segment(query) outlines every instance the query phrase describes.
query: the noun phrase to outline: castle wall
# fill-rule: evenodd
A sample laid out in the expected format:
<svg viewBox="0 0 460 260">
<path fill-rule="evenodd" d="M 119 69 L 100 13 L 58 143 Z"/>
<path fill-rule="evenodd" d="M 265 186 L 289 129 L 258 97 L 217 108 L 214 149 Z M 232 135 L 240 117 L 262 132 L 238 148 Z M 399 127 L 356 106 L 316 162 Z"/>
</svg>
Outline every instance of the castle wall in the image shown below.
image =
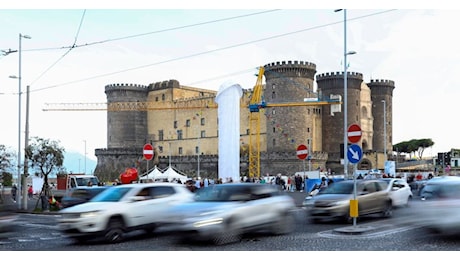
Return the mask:
<svg viewBox="0 0 460 260">
<path fill-rule="evenodd" d="M 371 95 L 373 106 L 373 116 L 374 120 L 373 129 L 374 134 L 373 137 L 374 151 L 384 152 L 384 143 L 386 146 L 387 154 L 391 154 L 392 148 L 393 139 L 392 134 L 392 118 L 393 91 L 395 87 L 394 82 L 390 80 L 371 80 L 371 82 L 367 84 L 371 90 Z M 386 120 L 386 142 L 384 139 L 385 135 L 384 126 Z M 384 117 L 384 109 L 386 109 L 386 119 Z M 381 100 L 385 100 L 385 107 L 383 101 Z"/>
<path fill-rule="evenodd" d="M 107 111 L 107 148 L 131 148 L 142 147 L 148 139 L 147 132 L 147 112 L 143 111 Z M 105 91 L 107 98 L 107 103 L 126 102 L 145 102 L 147 99 L 148 88 L 146 86 L 134 84 L 114 84 L 105 86 Z"/>
<path fill-rule="evenodd" d="M 192 176 L 196 176 L 199 168 L 201 177 L 217 177 L 218 161 L 218 130 L 217 105 L 214 101 L 217 92 L 193 87 L 181 86 L 177 80 L 170 80 L 150 84 L 148 87 L 134 84 L 116 84 L 106 86 L 107 103 L 124 102 L 149 101 L 149 111 L 108 111 L 108 128 L 107 149 L 95 149 L 98 162 L 95 172 L 98 176 L 107 176 L 102 180 L 109 181 L 116 177 L 128 167 L 138 167 L 141 173 L 157 164 L 159 168 L 165 168 L 170 164 L 180 171 Z M 325 97 L 329 98 L 331 94 L 343 96 L 343 73 L 325 73 L 316 76 L 318 92 L 313 90 L 316 65 L 308 62 L 284 61 L 264 65 L 266 82 L 263 95 L 268 105 L 275 105 L 261 110 L 260 152 L 260 175 L 281 173 L 287 174 L 299 171 L 321 168 L 326 169 L 330 168 L 334 173 L 342 173 L 340 150 L 343 145 L 343 103 L 342 111 L 331 115 L 329 105 L 319 106 L 291 106 L 282 104 L 302 102 L 307 98 Z M 362 167 L 383 168 L 378 150 L 383 148 L 383 131 L 383 110 L 381 100 L 386 100 L 387 108 L 387 151 L 391 152 L 392 136 L 392 92 L 394 88 L 394 82 L 386 80 L 373 80 L 366 85 L 363 81 L 360 73 L 348 72 L 347 94 L 348 108 L 348 125 L 360 124 L 363 131 L 362 140 L 357 144 L 363 147 L 364 155 Z M 250 113 L 248 107 L 252 90 L 243 90 L 240 129 L 240 173 L 248 175 L 249 158 L 248 157 Z M 155 151 L 154 160 L 148 162 L 143 159 L 142 148 L 146 142 L 153 144 Z M 311 160 L 302 161 L 297 158 L 295 151 L 300 143 L 308 146 Z"/>
<path fill-rule="evenodd" d="M 341 112 L 331 115 L 329 106 L 325 106 L 325 110 L 322 117 L 323 123 L 323 151 L 329 153 L 329 158 L 333 154 L 332 158 L 339 160 L 341 146 L 343 146 L 344 136 L 344 101 L 342 98 Z M 347 127 L 353 124 L 360 124 L 361 110 L 360 97 L 362 78 L 362 74 L 354 72 L 347 72 Z M 337 95 L 344 96 L 344 79 L 343 72 L 338 72 L 336 73 L 326 73 L 318 75 L 316 79 L 319 91 L 322 91 L 323 96 Z"/>
<path fill-rule="evenodd" d="M 295 155 L 295 152 L 298 145 L 305 144 L 313 151 L 320 151 L 322 147 L 322 133 L 314 130 L 321 129 L 321 119 L 322 107 L 317 105 L 313 106 L 293 106 L 288 104 L 303 102 L 305 98 L 316 98 L 317 96 L 313 89 L 314 81 L 314 76 L 316 72 L 316 65 L 312 63 L 300 61 L 288 61 L 286 62 L 278 62 L 265 65 L 265 73 L 266 83 L 264 91 L 264 96 L 267 103 L 267 107 L 265 113 L 266 117 L 267 141 L 267 152 L 288 152 Z"/>
</svg>

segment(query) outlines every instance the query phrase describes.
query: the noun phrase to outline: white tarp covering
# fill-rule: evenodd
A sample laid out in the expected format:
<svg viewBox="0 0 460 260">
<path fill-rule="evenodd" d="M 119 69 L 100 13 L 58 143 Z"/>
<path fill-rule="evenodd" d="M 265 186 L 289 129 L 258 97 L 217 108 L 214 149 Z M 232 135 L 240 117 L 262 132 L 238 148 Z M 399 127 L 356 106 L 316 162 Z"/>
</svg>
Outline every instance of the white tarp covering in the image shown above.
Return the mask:
<svg viewBox="0 0 460 260">
<path fill-rule="evenodd" d="M 240 182 L 240 109 L 240 101 L 243 94 L 242 87 L 238 84 L 228 81 L 221 85 L 215 99 L 216 103 L 218 103 L 218 128 L 219 132 L 218 155 L 218 175 L 222 180 L 223 182 L 227 182 L 230 178 L 235 182 Z"/>
<path fill-rule="evenodd" d="M 32 186 L 34 194 L 39 194 L 41 192 L 44 182 L 45 181 L 41 178 L 36 176 L 33 176 L 32 179 Z"/>
<path fill-rule="evenodd" d="M 146 179 L 154 180 L 160 178 L 162 176 L 162 172 L 158 169 L 156 165 L 155 166 L 147 175 L 140 177 L 141 180 L 148 180 Z"/>
<path fill-rule="evenodd" d="M 178 180 L 180 179 L 182 183 L 185 183 L 188 178 L 187 176 L 180 174 L 170 166 L 163 172 L 162 177 L 163 179 L 167 179 L 170 183 L 171 182 L 174 180 Z"/>
</svg>

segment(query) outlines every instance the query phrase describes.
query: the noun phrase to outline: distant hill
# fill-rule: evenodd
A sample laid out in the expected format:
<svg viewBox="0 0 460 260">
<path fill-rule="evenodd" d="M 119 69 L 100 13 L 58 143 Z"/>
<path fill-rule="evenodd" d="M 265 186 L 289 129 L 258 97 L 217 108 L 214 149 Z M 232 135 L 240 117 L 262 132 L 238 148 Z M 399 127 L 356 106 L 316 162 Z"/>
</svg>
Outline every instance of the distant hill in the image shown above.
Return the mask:
<svg viewBox="0 0 460 260">
<path fill-rule="evenodd" d="M 84 173 L 85 171 L 85 156 L 82 154 L 75 152 L 65 152 L 64 157 L 64 162 L 63 166 L 65 167 L 67 172 L 72 173 Z M 86 173 L 88 174 L 92 174 L 96 168 L 97 162 L 96 160 L 93 160 L 87 157 L 86 160 Z"/>
</svg>

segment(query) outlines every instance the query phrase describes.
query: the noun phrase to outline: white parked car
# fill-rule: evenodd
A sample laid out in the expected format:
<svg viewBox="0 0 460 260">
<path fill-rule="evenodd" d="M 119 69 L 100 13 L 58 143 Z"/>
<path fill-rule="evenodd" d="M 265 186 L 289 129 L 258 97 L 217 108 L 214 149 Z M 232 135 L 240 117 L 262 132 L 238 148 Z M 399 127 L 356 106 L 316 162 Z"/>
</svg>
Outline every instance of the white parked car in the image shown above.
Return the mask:
<svg viewBox="0 0 460 260">
<path fill-rule="evenodd" d="M 168 221 L 166 213 L 170 207 L 177 204 L 191 199 L 193 195 L 183 184 L 169 183 L 137 183 L 135 184 L 129 184 L 113 186 L 100 193 L 88 202 L 63 209 L 59 211 L 60 215 L 58 228 L 63 234 L 76 240 L 82 242 L 95 238 L 102 238 L 108 242 L 113 243 L 122 241 L 126 232 L 137 230 L 143 230 L 151 232 Z"/>
<path fill-rule="evenodd" d="M 394 207 L 401 207 L 408 206 L 409 201 L 413 198 L 413 194 L 411 190 L 411 188 L 408 184 L 404 179 L 396 178 L 383 178 L 381 179 L 385 181 L 388 183 L 387 190 L 391 199 L 393 208 Z"/>
</svg>

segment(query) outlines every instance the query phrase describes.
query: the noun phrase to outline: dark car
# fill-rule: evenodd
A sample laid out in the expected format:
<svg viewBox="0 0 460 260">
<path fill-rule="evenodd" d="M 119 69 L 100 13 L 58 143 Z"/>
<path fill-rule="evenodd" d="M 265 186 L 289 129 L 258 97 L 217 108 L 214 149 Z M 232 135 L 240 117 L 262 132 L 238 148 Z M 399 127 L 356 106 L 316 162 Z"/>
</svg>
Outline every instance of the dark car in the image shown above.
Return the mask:
<svg viewBox="0 0 460 260">
<path fill-rule="evenodd" d="M 108 186 L 94 186 L 88 187 L 90 186 L 86 187 L 82 187 L 74 188 L 68 191 L 61 200 L 61 207 L 64 208 L 70 207 L 76 205 L 87 202 L 101 192 L 108 188 Z"/>
</svg>

